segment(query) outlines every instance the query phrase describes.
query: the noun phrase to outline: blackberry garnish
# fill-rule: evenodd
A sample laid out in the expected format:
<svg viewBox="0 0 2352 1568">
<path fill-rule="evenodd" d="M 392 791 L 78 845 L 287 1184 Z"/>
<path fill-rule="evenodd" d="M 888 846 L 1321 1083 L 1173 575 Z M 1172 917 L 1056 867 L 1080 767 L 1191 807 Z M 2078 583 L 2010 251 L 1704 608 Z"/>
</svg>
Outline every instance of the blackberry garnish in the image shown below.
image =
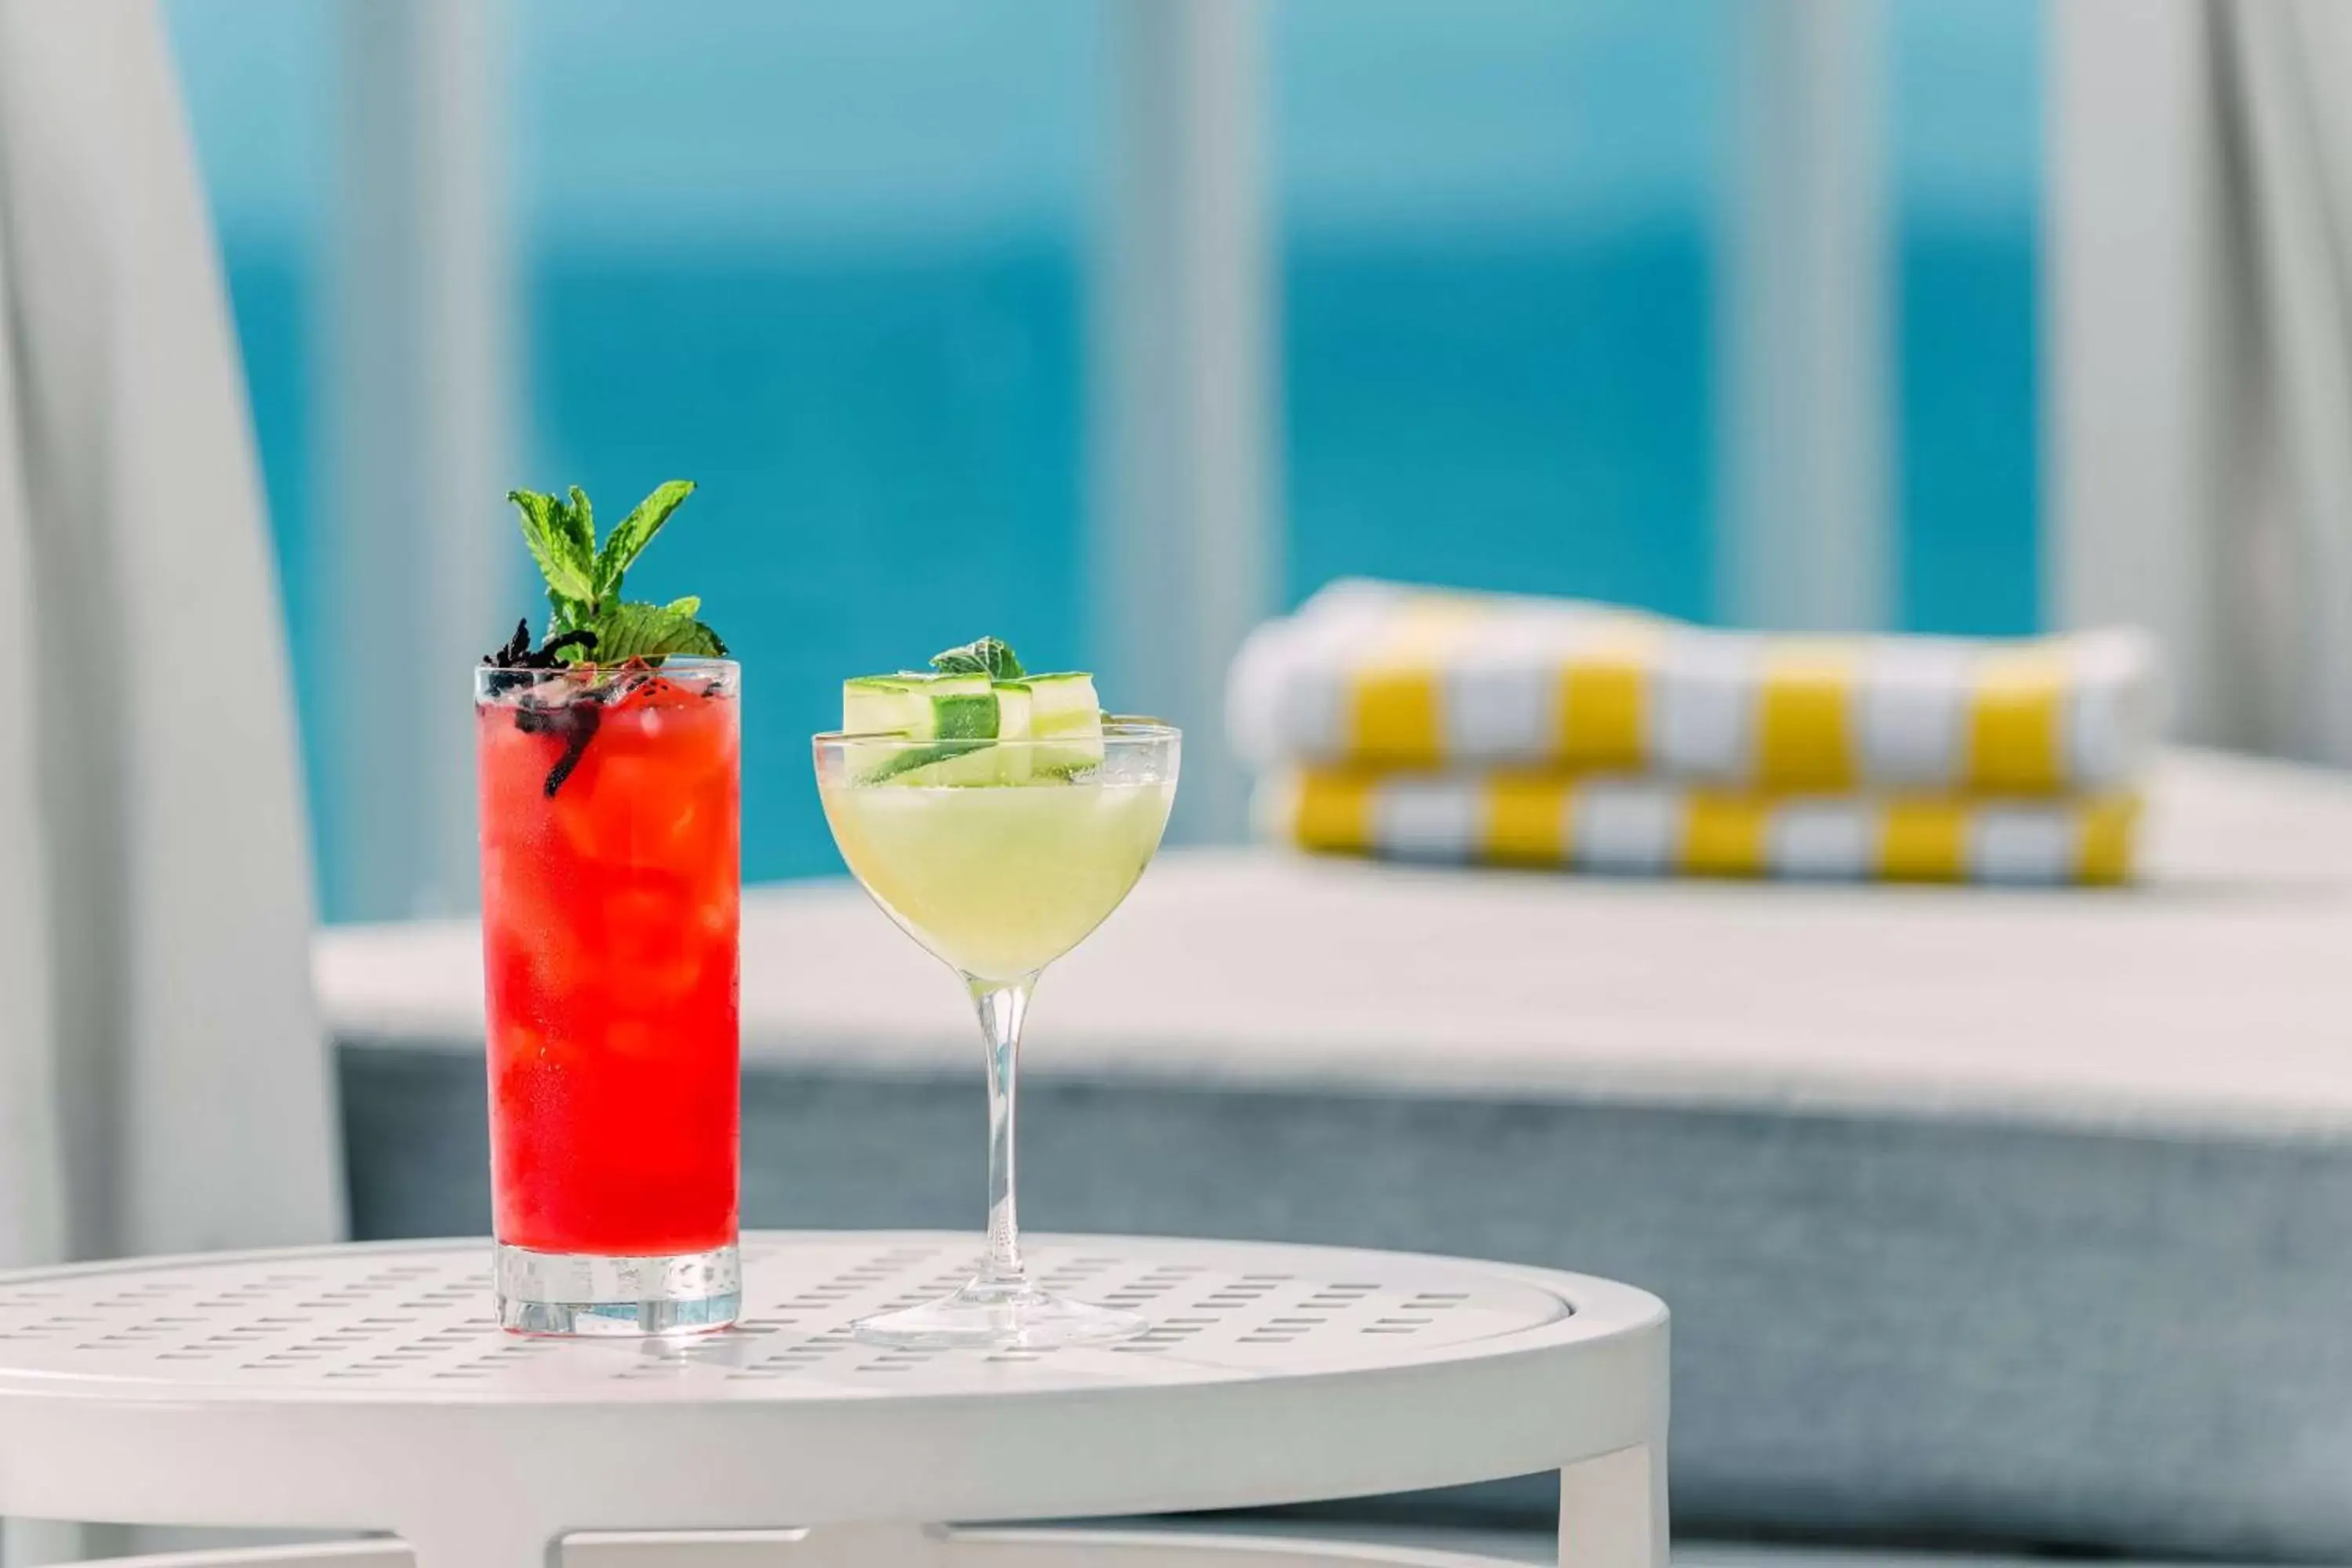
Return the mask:
<svg viewBox="0 0 2352 1568">
<path fill-rule="evenodd" d="M 485 667 L 515 669 L 552 669 L 563 665 L 562 653 L 577 647 L 584 653 L 593 653 L 598 639 L 594 631 L 583 629 L 568 631 L 551 637 L 537 650 L 530 649 L 528 619 L 519 621 L 516 631 L 508 643 L 483 659 Z"/>
</svg>

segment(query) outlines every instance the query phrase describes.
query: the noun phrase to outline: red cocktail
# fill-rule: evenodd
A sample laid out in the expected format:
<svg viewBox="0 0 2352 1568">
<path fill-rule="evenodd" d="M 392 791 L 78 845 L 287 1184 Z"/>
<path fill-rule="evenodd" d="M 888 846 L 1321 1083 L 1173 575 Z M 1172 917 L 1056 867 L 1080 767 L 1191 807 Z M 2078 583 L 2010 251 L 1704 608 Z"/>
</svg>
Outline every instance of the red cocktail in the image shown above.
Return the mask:
<svg viewBox="0 0 2352 1568">
<path fill-rule="evenodd" d="M 560 1332 L 647 1332 L 719 1326 L 736 1313 L 739 1163 L 738 988 L 740 735 L 737 667 L 727 660 L 670 658 L 659 667 L 481 668 L 477 688 L 493 1194 L 501 1317 L 510 1327 Z"/>
</svg>

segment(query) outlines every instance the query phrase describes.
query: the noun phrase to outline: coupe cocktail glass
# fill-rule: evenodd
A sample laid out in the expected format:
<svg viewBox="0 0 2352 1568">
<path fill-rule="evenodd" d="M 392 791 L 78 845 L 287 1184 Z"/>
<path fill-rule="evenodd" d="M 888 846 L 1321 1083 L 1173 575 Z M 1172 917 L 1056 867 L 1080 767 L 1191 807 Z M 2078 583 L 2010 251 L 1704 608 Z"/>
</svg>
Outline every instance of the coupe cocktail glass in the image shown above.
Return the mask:
<svg viewBox="0 0 2352 1568">
<path fill-rule="evenodd" d="M 476 683 L 497 1297 L 501 1323 L 522 1331 L 591 1334 L 686 1333 L 730 1324 L 739 1312 L 739 668 L 730 660 L 670 658 L 658 668 L 479 668 Z"/>
<path fill-rule="evenodd" d="M 1071 767 L 1069 741 L 1005 741 L 973 745 L 969 783 L 907 783 L 914 773 L 935 778 L 939 770 L 899 765 L 941 752 L 940 743 L 886 736 L 818 735 L 814 745 L 822 801 L 838 847 L 858 881 L 899 927 L 961 975 L 976 1003 L 986 1052 L 990 1117 L 987 1252 L 981 1272 L 957 1291 L 934 1302 L 861 1321 L 856 1331 L 871 1342 L 930 1347 L 1029 1348 L 1125 1338 L 1144 1327 L 1135 1315 L 1052 1296 L 1028 1276 L 1018 1242 L 1014 1170 L 1016 1074 L 1022 1022 L 1038 973 L 1080 942 L 1118 906 L 1155 855 L 1178 784 L 1180 732 L 1162 724 L 1116 721 L 1104 725 L 1099 761 Z"/>
</svg>

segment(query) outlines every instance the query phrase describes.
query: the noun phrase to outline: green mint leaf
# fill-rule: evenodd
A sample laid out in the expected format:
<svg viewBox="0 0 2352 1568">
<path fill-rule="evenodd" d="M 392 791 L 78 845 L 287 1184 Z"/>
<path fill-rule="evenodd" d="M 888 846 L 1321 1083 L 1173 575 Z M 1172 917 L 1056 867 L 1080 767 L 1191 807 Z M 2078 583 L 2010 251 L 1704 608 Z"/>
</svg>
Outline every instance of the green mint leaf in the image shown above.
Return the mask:
<svg viewBox="0 0 2352 1568">
<path fill-rule="evenodd" d="M 593 596 L 600 600 L 618 597 L 626 570 L 697 486 L 690 480 L 670 480 L 659 486 L 633 510 L 614 530 L 594 555 L 593 567 Z"/>
<path fill-rule="evenodd" d="M 558 513 L 566 546 L 572 559 L 593 577 L 596 551 L 593 509 L 585 493 L 576 485 L 568 489 L 568 504 L 560 505 Z"/>
<path fill-rule="evenodd" d="M 622 601 L 621 590 L 625 571 L 696 487 L 691 481 L 675 480 L 662 484 L 630 513 L 597 548 L 593 506 L 584 491 L 574 485 L 562 497 L 520 489 L 509 493 L 519 511 L 525 542 L 546 583 L 550 618 L 543 657 L 566 662 L 617 663 L 677 655 L 726 656 L 726 646 L 699 617 L 701 599 L 689 595 L 663 605 Z"/>
<path fill-rule="evenodd" d="M 653 659 L 673 655 L 724 657 L 724 646 L 707 626 L 674 606 L 641 603 L 622 603 L 603 607 L 593 628 L 598 637 L 594 658 L 599 664 L 616 664 L 631 659 Z"/>
<path fill-rule="evenodd" d="M 551 637 L 588 627 L 593 619 L 592 607 L 583 602 L 568 597 L 551 588 L 547 595 L 551 609 L 549 633 Z"/>
<path fill-rule="evenodd" d="M 591 602 L 595 596 L 592 582 L 593 551 L 581 546 L 571 506 L 555 496 L 519 489 L 509 492 L 508 499 L 519 509 L 524 540 L 548 586 L 551 597 Z"/>
<path fill-rule="evenodd" d="M 982 674 L 993 680 L 1018 679 L 1025 672 L 1011 647 L 997 637 L 984 637 L 971 643 L 934 655 L 929 662 L 933 669 L 942 674 Z"/>
</svg>

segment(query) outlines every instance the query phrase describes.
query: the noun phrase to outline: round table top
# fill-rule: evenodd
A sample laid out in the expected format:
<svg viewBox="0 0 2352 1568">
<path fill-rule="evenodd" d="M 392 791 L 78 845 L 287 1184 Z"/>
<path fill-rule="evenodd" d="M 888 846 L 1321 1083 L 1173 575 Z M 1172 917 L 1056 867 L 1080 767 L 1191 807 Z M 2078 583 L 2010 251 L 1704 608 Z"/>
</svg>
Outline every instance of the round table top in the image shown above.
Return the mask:
<svg viewBox="0 0 2352 1568">
<path fill-rule="evenodd" d="M 546 1531 L 1084 1516 L 1233 1506 L 1355 1495 L 1527 1473 L 1664 1436 L 1667 1312 L 1654 1296 L 1599 1279 L 1496 1264 L 1317 1247 L 1114 1237 L 1040 1237 L 1032 1262 L 1051 1287 L 1140 1311 L 1153 1325 L 1144 1338 L 1110 1347 L 994 1353 L 875 1349 L 849 1337 L 855 1317 L 950 1289 L 978 1261 L 979 1237 L 926 1233 L 758 1233 L 744 1237 L 745 1317 L 738 1331 L 681 1341 L 522 1339 L 493 1324 L 485 1242 L 343 1247 L 84 1267 L 0 1276 L 0 1513 L 147 1522 L 404 1528 L 475 1490 L 503 1516 L 535 1518 Z"/>
</svg>

